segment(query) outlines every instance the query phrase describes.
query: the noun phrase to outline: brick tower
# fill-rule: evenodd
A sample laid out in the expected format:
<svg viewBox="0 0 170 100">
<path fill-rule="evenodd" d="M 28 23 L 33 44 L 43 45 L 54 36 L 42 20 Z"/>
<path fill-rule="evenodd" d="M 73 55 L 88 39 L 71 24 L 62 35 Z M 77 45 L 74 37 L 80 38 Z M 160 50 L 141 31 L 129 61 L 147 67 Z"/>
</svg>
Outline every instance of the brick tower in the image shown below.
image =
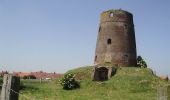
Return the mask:
<svg viewBox="0 0 170 100">
<path fill-rule="evenodd" d="M 95 58 L 94 63 L 97 64 L 102 64 L 107 62 L 120 66 L 136 66 L 136 47 L 135 34 L 133 20 L 133 15 L 130 13 L 126 11 L 119 9 L 117 10 L 111 10 L 105 11 L 102 13 L 101 14 L 100 23 L 98 33 L 97 43 L 96 45 Z"/>
</svg>

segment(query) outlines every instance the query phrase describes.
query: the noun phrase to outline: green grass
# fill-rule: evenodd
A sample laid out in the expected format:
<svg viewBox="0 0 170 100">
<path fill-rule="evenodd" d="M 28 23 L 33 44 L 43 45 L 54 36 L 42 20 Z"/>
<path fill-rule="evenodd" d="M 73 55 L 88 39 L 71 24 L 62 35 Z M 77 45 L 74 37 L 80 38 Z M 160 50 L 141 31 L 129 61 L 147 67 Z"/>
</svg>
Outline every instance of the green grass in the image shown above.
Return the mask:
<svg viewBox="0 0 170 100">
<path fill-rule="evenodd" d="M 163 81 L 161 80 L 157 77 L 153 75 L 151 70 L 149 69 L 129 67 L 127 69 L 126 67 L 118 69 L 116 75 L 111 78 L 110 80 L 102 82 L 93 82 L 91 76 L 93 68 L 91 67 L 83 67 L 81 68 L 80 68 L 68 71 L 67 73 L 74 73 L 76 74 L 76 78 L 80 83 L 80 87 L 79 89 L 71 90 L 63 90 L 61 86 L 58 81 L 59 80 L 48 81 L 50 82 L 44 82 L 40 84 L 39 81 L 27 81 L 29 80 L 22 81 L 25 87 L 24 89 L 19 92 L 21 92 L 20 99 L 18 100 L 30 100 L 30 98 L 34 98 L 36 100 L 157 100 L 158 94 L 158 90 L 157 92 L 158 87 L 163 86 L 167 84 L 169 84 L 169 82 Z"/>
</svg>

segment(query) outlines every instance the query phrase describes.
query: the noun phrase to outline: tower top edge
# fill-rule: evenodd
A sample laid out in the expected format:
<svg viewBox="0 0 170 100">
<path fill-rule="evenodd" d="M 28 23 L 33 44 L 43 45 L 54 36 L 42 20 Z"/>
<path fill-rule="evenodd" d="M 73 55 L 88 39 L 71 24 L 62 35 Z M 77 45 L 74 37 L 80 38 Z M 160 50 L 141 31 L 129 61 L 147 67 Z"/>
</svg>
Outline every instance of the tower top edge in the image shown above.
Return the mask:
<svg viewBox="0 0 170 100">
<path fill-rule="evenodd" d="M 127 15 L 131 15 L 133 14 L 125 10 L 119 9 L 111 9 L 109 10 L 104 11 L 100 14 L 103 15 L 112 13 L 115 14 L 122 14 Z"/>
</svg>

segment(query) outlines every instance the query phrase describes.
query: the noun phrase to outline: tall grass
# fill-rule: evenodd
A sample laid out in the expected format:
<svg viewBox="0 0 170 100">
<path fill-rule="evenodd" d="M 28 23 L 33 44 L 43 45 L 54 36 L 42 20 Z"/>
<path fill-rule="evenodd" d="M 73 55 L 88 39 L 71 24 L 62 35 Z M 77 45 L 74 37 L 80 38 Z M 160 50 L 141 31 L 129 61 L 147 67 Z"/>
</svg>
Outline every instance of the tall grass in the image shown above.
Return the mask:
<svg viewBox="0 0 170 100">
<path fill-rule="evenodd" d="M 92 80 L 91 76 L 93 69 L 92 67 L 84 67 L 76 69 L 75 69 L 68 72 L 66 73 L 72 73 L 76 74 L 76 78 L 80 83 L 80 87 L 79 89 L 71 90 L 63 90 L 61 85 L 59 84 L 58 80 L 55 80 L 47 82 L 39 83 L 39 81 L 22 81 L 26 87 L 22 90 L 21 91 L 20 100 L 30 100 L 21 95 L 24 95 L 30 98 L 34 98 L 36 100 L 157 100 L 158 95 L 157 88 L 162 85 L 162 86 L 169 83 L 165 81 L 161 81 L 159 78 L 152 74 L 152 72 L 150 69 L 140 68 L 124 68 L 118 69 L 118 70 L 115 76 L 113 76 L 110 80 L 101 82 L 97 82 L 93 81 Z"/>
</svg>

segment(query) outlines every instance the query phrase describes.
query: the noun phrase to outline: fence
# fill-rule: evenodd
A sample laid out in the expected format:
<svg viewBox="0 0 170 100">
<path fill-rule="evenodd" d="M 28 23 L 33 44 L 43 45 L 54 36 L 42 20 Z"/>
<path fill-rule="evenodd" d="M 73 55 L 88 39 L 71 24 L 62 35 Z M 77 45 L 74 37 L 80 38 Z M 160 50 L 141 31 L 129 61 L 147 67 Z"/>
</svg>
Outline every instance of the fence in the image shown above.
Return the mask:
<svg viewBox="0 0 170 100">
<path fill-rule="evenodd" d="M 8 74 L 5 74 L 3 78 L 3 85 L 0 85 L 0 86 L 2 89 L 0 93 L 1 93 L 0 98 L 0 100 L 19 100 L 19 96 L 25 97 L 24 98 L 24 100 L 39 100 L 34 98 L 33 97 L 24 95 L 20 93 L 19 94 L 20 86 L 20 79 L 19 77 Z"/>
<path fill-rule="evenodd" d="M 1 94 L 1 100 L 18 100 L 19 94 L 16 94 L 19 92 L 20 84 L 20 78 L 15 76 L 13 76 L 9 74 L 5 74 L 3 80 L 3 82 Z"/>
<path fill-rule="evenodd" d="M 159 93 L 158 100 L 170 100 L 170 85 L 166 85 L 168 86 L 160 87 L 158 93 L 159 91 L 158 95 Z"/>
<path fill-rule="evenodd" d="M 3 85 L 1 86 L 2 88 L 0 99 L 1 100 L 18 100 L 19 96 L 19 95 L 24 97 L 25 99 L 23 100 L 39 100 L 37 99 L 36 99 L 30 96 L 29 97 L 20 93 L 19 94 L 20 82 L 20 78 L 15 76 L 9 75 L 5 74 L 7 75 L 4 75 L 3 81 Z M 160 87 L 158 90 L 158 100 L 170 100 L 170 85 L 166 85 L 168 86 Z"/>
</svg>

